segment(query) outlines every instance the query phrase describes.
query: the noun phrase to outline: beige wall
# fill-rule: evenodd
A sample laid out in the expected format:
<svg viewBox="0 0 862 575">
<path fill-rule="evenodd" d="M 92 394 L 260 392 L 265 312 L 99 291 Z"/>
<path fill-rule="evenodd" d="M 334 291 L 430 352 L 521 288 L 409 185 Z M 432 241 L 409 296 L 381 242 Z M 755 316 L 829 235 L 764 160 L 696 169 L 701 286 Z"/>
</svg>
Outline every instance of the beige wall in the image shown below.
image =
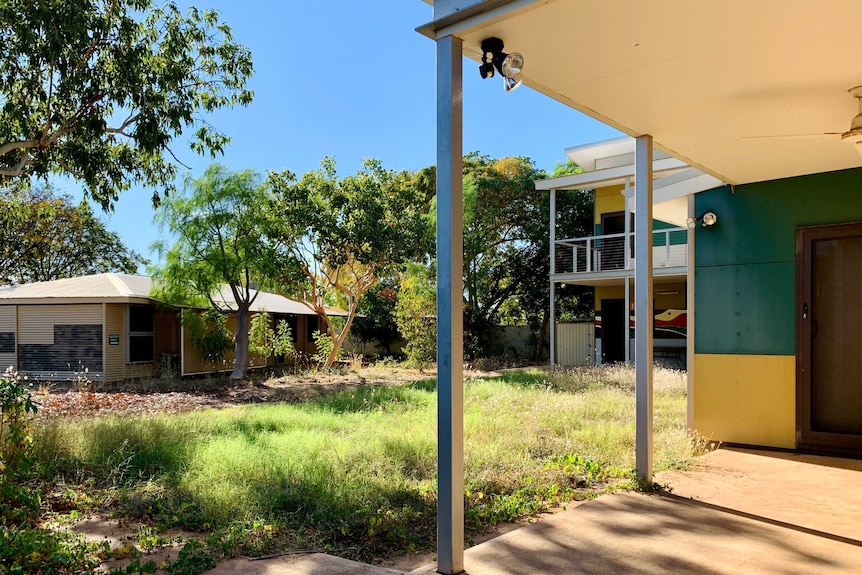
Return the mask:
<svg viewBox="0 0 862 575">
<path fill-rule="evenodd" d="M 161 357 L 163 353 L 176 354 L 180 353 L 179 342 L 179 323 L 177 311 L 156 309 L 154 317 L 154 362 L 126 364 L 126 354 L 127 338 L 126 321 L 128 304 L 106 304 L 105 315 L 105 355 L 106 381 L 121 381 L 127 379 L 159 376 L 161 372 Z M 109 345 L 109 335 L 117 335 L 119 340 L 118 345 Z"/>
<path fill-rule="evenodd" d="M 181 375 L 188 375 L 232 370 L 235 354 L 233 350 L 227 351 L 220 361 L 215 363 L 204 360 L 199 349 L 195 346 L 187 329 L 182 329 L 183 352 L 181 371 Z M 251 354 L 249 368 L 265 367 L 267 363 L 265 358 L 256 354 Z M 230 315 L 227 321 L 227 328 L 233 335 L 236 330 L 236 320 L 235 315 Z"/>
</svg>

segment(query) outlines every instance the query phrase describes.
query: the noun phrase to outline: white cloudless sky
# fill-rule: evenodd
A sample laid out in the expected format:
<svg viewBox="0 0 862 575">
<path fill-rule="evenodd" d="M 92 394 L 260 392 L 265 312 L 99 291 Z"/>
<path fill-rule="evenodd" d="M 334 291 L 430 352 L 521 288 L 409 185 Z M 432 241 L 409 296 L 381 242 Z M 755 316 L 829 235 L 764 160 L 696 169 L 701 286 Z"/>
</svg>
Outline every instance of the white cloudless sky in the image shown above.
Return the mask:
<svg viewBox="0 0 862 575">
<path fill-rule="evenodd" d="M 253 168 L 260 171 L 289 169 L 298 175 L 317 168 L 323 156 L 334 156 L 342 176 L 357 171 L 364 158 L 378 158 L 386 168 L 416 170 L 435 162 L 435 43 L 414 30 L 432 19 L 432 8 L 420 0 L 243 0 L 194 0 L 177 2 L 182 6 L 217 9 L 233 30 L 235 39 L 252 50 L 255 72 L 250 84 L 256 95 L 250 106 L 221 111 L 206 119 L 233 139 L 219 162 L 234 170 Z M 495 157 L 515 155 L 530 157 L 540 169 L 552 170 L 556 163 L 565 159 L 564 148 L 620 135 L 616 131 L 526 87 L 505 94 L 499 77 L 482 81 L 475 62 L 464 59 L 464 152 L 477 151 Z M 109 228 L 117 232 L 129 247 L 155 260 L 148 247 L 160 234 L 152 222 L 151 189 L 134 188 L 122 194 L 113 214 L 103 214 Z M 191 153 L 185 136 L 172 147 L 196 177 L 214 160 Z M 67 178 L 56 182 L 60 190 L 81 198 L 82 190 Z M 530 55 L 525 53 L 525 71 L 529 71 Z M 519 47 L 506 45 L 506 51 L 516 51 Z"/>
</svg>

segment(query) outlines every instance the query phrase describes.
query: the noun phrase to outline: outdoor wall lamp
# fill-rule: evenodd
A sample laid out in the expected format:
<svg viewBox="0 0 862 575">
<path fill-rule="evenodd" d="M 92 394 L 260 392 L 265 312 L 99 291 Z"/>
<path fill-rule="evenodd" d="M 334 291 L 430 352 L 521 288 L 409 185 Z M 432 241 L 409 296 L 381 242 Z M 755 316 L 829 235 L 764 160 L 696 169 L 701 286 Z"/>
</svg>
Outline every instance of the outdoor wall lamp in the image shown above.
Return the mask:
<svg viewBox="0 0 862 575">
<path fill-rule="evenodd" d="M 712 211 L 707 211 L 702 215 L 696 218 L 687 217 L 686 223 L 688 227 L 694 229 L 699 221 L 703 227 L 708 227 L 714 225 L 717 221 L 717 215 Z"/>
<path fill-rule="evenodd" d="M 523 55 L 517 52 L 509 54 L 503 52 L 504 44 L 500 38 L 491 37 L 482 41 L 481 45 L 482 55 L 482 63 L 479 68 L 480 74 L 483 79 L 493 77 L 496 69 L 503 78 L 505 91 L 509 92 L 522 84 L 522 72 L 524 64 Z"/>
</svg>

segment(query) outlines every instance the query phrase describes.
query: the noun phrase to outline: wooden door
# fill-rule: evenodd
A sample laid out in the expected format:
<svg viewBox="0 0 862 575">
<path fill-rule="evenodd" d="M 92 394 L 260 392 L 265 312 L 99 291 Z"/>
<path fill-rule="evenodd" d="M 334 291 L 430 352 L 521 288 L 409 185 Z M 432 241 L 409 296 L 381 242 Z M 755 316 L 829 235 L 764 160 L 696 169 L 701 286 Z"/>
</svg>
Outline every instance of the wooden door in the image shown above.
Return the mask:
<svg viewBox="0 0 862 575">
<path fill-rule="evenodd" d="M 857 451 L 862 450 L 862 223 L 797 229 L 797 416 L 798 446 L 803 447 Z"/>
</svg>

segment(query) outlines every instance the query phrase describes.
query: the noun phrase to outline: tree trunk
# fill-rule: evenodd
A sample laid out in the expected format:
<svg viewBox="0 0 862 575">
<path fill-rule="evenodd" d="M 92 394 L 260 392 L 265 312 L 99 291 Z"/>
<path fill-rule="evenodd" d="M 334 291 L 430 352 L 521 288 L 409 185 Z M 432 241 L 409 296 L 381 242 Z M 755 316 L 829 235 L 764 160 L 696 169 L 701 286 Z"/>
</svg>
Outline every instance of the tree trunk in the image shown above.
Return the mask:
<svg viewBox="0 0 862 575">
<path fill-rule="evenodd" d="M 540 326 L 539 334 L 534 360 L 539 361 L 543 358 L 544 345 L 548 335 L 549 321 L 549 310 L 544 310 L 543 317 L 541 327 Z"/>
<path fill-rule="evenodd" d="M 341 349 L 354 319 L 357 310 L 359 297 L 357 297 L 355 301 L 350 307 L 348 311 L 348 317 L 338 337 L 336 337 L 330 323 L 330 333 L 333 340 L 333 347 L 324 367 L 327 371 L 334 363 Z"/>
<path fill-rule="evenodd" d="M 231 380 L 241 380 L 246 377 L 249 360 L 249 315 L 248 306 L 239 305 L 236 313 L 235 354 L 233 369 L 231 376 Z"/>
</svg>

